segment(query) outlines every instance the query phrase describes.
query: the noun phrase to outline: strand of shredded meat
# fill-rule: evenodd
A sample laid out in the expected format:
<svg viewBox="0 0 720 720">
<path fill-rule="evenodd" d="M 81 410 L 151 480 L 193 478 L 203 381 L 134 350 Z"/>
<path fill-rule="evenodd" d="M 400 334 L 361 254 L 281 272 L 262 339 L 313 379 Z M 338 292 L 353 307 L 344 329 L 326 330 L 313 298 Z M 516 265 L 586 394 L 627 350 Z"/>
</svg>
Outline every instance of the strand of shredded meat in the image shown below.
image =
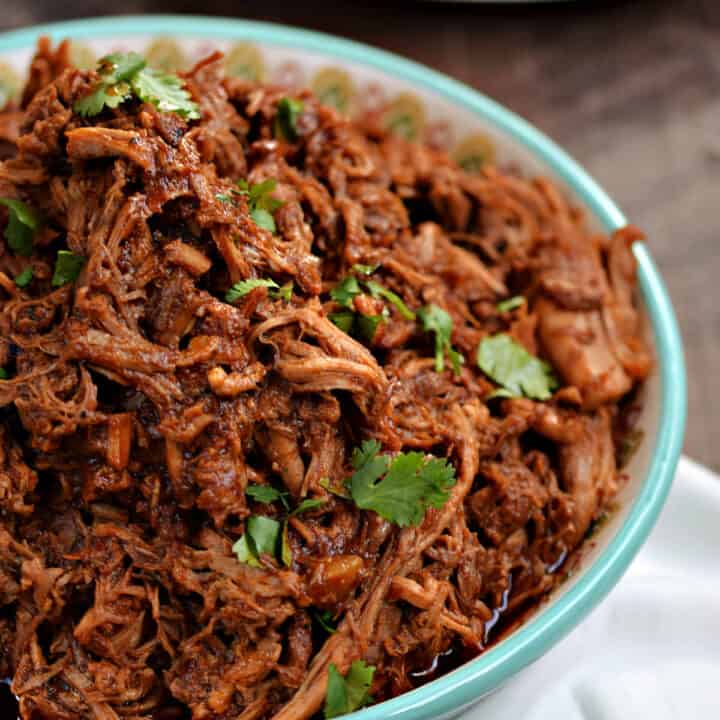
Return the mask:
<svg viewBox="0 0 720 720">
<path fill-rule="evenodd" d="M 470 175 L 435 151 L 347 121 L 304 91 L 296 141 L 279 141 L 272 130 L 284 90 L 223 77 L 219 55 L 204 60 L 184 77 L 202 118 L 191 122 L 134 99 L 86 120 L 71 109 L 98 77 L 71 67 L 66 42 L 54 50 L 46 40 L 40 44 L 21 103 L 1 113 L 0 197 L 19 199 L 41 212 L 45 223 L 26 259 L 0 241 L 0 365 L 10 372 L 0 383 L 0 677 L 10 677 L 22 719 L 92 720 L 153 719 L 307 720 L 322 710 L 330 663 L 343 675 L 360 658 L 376 668 L 370 693 L 376 701 L 394 696 L 487 649 L 503 623 L 542 600 L 560 579 L 559 569 L 611 502 L 620 482 L 618 427 L 626 400 L 651 369 L 649 354 L 641 338 L 632 243 L 642 236 L 631 227 L 606 238 L 589 233 L 580 214 L 551 183 L 492 168 Z M 457 478 L 444 507 L 429 509 L 421 525 L 402 528 L 328 490 L 352 475 L 351 452 L 368 438 L 379 441 L 386 452 L 417 450 L 451 461 Z M 391 302 L 371 341 L 362 342 L 330 321 L 337 307 L 328 292 L 358 263 L 379 267 L 372 277 L 414 311 L 431 302 L 446 310 L 453 322 L 452 345 L 467 358 L 459 373 L 434 368 L 432 338 Z M 486 398 L 495 387 L 474 361 L 481 340 L 501 332 L 551 364 L 562 383 L 549 401 Z M 317 498 L 325 503 L 288 520 L 289 567 L 265 554 L 258 568 L 239 561 L 232 549 L 253 513 L 284 518 L 281 503 L 262 504 L 245 493 L 250 484 L 283 487 L 293 502 Z M 233 192 L 236 180 L 277 180 L 274 234 L 253 221 L 246 196 Z M 224 300 L 229 286 L 250 277 L 294 284 L 290 300 L 259 286 L 234 304 Z M 75 283 L 51 286 L 56 249 L 66 248 L 86 259 Z M 356 298 L 356 310 L 379 315 L 383 301 L 366 294 Z M 518 294 L 526 303 L 511 312 L 498 309 L 498 302 Z M 33 283 L 19 288 L 12 279 L 32 264 Z M 338 630 L 328 635 L 316 618 L 328 610 Z"/>
</svg>

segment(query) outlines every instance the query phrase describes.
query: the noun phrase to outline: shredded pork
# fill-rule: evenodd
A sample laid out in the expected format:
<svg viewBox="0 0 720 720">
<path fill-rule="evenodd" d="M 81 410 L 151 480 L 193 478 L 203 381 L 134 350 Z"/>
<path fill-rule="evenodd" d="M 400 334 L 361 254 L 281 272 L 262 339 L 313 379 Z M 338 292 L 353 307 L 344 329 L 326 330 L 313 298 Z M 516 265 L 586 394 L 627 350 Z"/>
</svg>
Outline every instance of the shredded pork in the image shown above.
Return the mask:
<svg viewBox="0 0 720 720">
<path fill-rule="evenodd" d="M 0 196 L 23 200 L 45 218 L 28 259 L 0 247 L 0 364 L 9 372 L 0 387 L 0 673 L 10 678 L 23 719 L 83 720 L 160 719 L 306 720 L 322 712 L 330 663 L 343 675 L 355 659 L 375 666 L 371 693 L 376 702 L 396 695 L 485 650 L 499 634 L 503 622 L 540 601 L 562 577 L 561 567 L 614 497 L 619 483 L 617 420 L 629 395 L 651 370 L 640 332 L 631 244 L 641 236 L 629 227 L 608 238 L 588 233 L 581 215 L 551 183 L 492 168 L 468 175 L 443 155 L 371 127 L 353 125 L 305 92 L 295 140 L 278 140 L 273 127 L 285 90 L 223 78 L 219 56 L 203 61 L 185 77 L 202 119 L 189 121 L 133 99 L 91 118 L 78 117 L 72 106 L 96 80 L 96 74 L 71 67 L 66 43 L 54 50 L 42 41 L 20 104 L 0 114 L 6 153 L 0 167 Z M 352 474 L 351 452 L 364 440 L 377 439 L 387 453 L 417 450 L 451 461 L 457 478 L 443 507 L 429 509 L 420 525 L 401 527 L 333 492 Z M 435 368 L 432 337 L 395 305 L 365 292 L 355 299 L 356 312 L 386 315 L 369 341 L 347 333 L 329 319 L 338 308 L 329 293 L 358 263 L 378 267 L 372 278 L 415 311 L 432 303 L 453 319 L 452 346 L 466 358 L 458 373 Z M 474 362 L 480 341 L 501 332 L 552 365 L 562 385 L 547 402 L 523 397 L 487 398 L 497 387 Z M 240 561 L 232 549 L 253 514 L 285 518 L 282 503 L 263 504 L 245 493 L 250 485 L 281 487 L 293 504 L 312 498 L 325 502 L 286 521 L 291 563 L 264 554 L 258 567 Z M 238 181 L 276 180 L 275 233 L 253 222 L 247 197 L 236 191 Z M 55 255 L 63 247 L 86 259 L 77 280 L 59 287 L 51 285 Z M 230 286 L 249 277 L 294 284 L 288 298 L 259 286 L 235 302 L 224 300 Z M 13 280 L 29 264 L 35 274 L 25 288 Z M 316 619 L 327 610 L 337 629 L 330 635 Z M 525 301 L 511 312 L 497 308 L 510 295 Z"/>
</svg>

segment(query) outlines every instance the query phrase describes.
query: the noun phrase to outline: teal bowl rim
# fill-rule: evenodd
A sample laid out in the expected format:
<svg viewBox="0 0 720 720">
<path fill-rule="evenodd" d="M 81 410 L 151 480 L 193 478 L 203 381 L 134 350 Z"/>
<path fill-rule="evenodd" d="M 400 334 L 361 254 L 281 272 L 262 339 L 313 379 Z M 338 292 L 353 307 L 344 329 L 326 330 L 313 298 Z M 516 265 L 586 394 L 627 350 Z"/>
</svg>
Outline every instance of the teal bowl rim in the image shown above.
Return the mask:
<svg viewBox="0 0 720 720">
<path fill-rule="evenodd" d="M 686 415 L 686 378 L 681 338 L 668 293 L 646 246 L 640 243 L 635 246 L 641 289 L 653 330 L 661 384 L 661 409 L 655 449 L 639 494 L 620 529 L 595 561 L 585 569 L 577 583 L 501 643 L 451 673 L 413 691 L 347 716 L 355 720 L 429 720 L 459 711 L 496 688 L 547 651 L 579 623 L 616 585 L 653 528 L 670 488 L 682 446 Z M 416 62 L 356 42 L 316 32 L 276 24 L 200 16 L 153 15 L 108 17 L 41 25 L 0 34 L 0 52 L 30 46 L 44 33 L 56 39 L 148 34 L 248 40 L 304 49 L 373 67 L 433 91 L 485 118 L 544 161 L 610 232 L 628 223 L 621 211 L 592 178 L 554 142 L 523 119 L 491 99 L 461 83 Z"/>
</svg>

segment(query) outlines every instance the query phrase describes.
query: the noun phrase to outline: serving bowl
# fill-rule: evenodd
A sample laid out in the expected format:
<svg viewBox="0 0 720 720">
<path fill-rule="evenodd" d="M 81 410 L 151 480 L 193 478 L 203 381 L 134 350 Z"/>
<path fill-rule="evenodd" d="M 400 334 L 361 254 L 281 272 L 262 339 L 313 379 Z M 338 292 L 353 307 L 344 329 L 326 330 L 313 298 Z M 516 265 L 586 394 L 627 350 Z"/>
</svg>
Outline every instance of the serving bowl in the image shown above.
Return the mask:
<svg viewBox="0 0 720 720">
<path fill-rule="evenodd" d="M 408 139 L 427 142 L 452 154 L 467 170 L 477 169 L 489 161 L 517 167 L 526 175 L 544 175 L 556 181 L 586 213 L 590 227 L 608 233 L 627 223 L 618 207 L 572 158 L 531 125 L 490 99 L 464 85 L 419 64 L 367 46 L 334 37 L 283 26 L 221 18 L 166 16 L 146 16 L 84 20 L 29 28 L 0 35 L 0 101 L 18 91 L 38 36 L 49 35 L 56 40 L 72 38 L 74 59 L 81 66 L 93 65 L 97 57 L 117 49 L 142 51 L 154 65 L 174 69 L 186 66 L 214 49 L 223 49 L 228 73 L 300 87 L 309 86 L 324 100 L 350 116 L 371 115 Z M 602 600 L 622 576 L 653 527 L 669 490 L 681 448 L 686 412 L 685 371 L 680 337 L 668 294 L 644 243 L 635 246 L 648 343 L 654 348 L 656 370 L 643 388 L 639 424 L 645 439 L 625 470 L 627 476 L 611 516 L 584 547 L 572 574 L 525 623 L 478 658 L 413 691 L 350 715 L 355 720 L 439 720 L 456 716 L 546 652 L 577 625 Z"/>
</svg>

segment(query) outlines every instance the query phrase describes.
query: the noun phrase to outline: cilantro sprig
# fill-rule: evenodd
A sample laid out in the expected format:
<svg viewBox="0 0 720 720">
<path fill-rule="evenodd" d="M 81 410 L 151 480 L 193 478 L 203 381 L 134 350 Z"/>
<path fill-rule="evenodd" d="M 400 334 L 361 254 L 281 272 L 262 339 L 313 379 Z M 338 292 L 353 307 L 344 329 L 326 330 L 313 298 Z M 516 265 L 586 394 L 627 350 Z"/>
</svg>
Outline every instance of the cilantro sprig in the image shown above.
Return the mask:
<svg viewBox="0 0 720 720">
<path fill-rule="evenodd" d="M 409 320 L 415 320 L 415 313 L 410 310 L 400 296 L 375 281 L 368 279 L 359 280 L 355 275 L 348 275 L 330 291 L 330 296 L 344 310 L 328 315 L 332 322 L 343 331 L 362 338 L 369 342 L 373 339 L 378 325 L 390 316 L 386 306 L 381 313 L 376 315 L 365 315 L 355 310 L 354 299 L 365 292 L 369 293 L 373 298 L 386 300 L 395 306 L 402 317 Z M 368 276 L 375 272 L 378 266 L 357 264 L 352 266 L 351 271 L 361 275 Z"/>
<path fill-rule="evenodd" d="M 274 133 L 276 138 L 290 142 L 296 141 L 298 137 L 297 126 L 297 120 L 299 116 L 303 111 L 304 105 L 302 101 L 286 97 L 284 97 L 278 103 L 274 127 Z"/>
<path fill-rule="evenodd" d="M 547 400 L 552 396 L 552 392 L 559 387 L 559 383 L 549 364 L 532 355 L 521 345 L 506 334 L 502 333 L 483 339 L 478 347 L 477 354 L 477 363 L 480 369 L 502 387 L 491 394 L 495 397 L 526 397 L 539 400 Z"/>
<path fill-rule="evenodd" d="M 430 304 L 418 310 L 417 315 L 425 332 L 434 332 L 435 344 L 435 371 L 443 372 L 445 365 L 445 356 L 447 355 L 451 363 L 453 371 L 456 375 L 460 373 L 460 367 L 465 361 L 463 355 L 452 347 L 451 340 L 453 325 L 452 318 L 445 310 L 434 304 Z"/>
<path fill-rule="evenodd" d="M 331 663 L 328 669 L 328 680 L 324 710 L 324 716 L 327 720 L 350 713 L 372 702 L 372 698 L 369 693 L 376 667 L 367 664 L 363 661 L 358 660 L 353 662 L 347 674 L 343 677 L 338 670 L 335 664 Z"/>
<path fill-rule="evenodd" d="M 268 179 L 262 182 L 249 185 L 246 179 L 241 179 L 236 182 L 238 187 L 237 193 L 246 196 L 250 215 L 257 226 L 267 230 L 274 234 L 276 230 L 276 224 L 273 216 L 274 212 L 285 203 L 270 196 L 277 186 L 277 181 L 273 179 Z"/>
<path fill-rule="evenodd" d="M 34 236 L 41 227 L 43 223 L 41 215 L 21 200 L 6 198 L 0 198 L 0 203 L 8 208 L 9 219 L 4 234 L 10 248 L 16 253 L 23 256 L 28 256 L 32 254 Z"/>
<path fill-rule="evenodd" d="M 200 119 L 199 107 L 191 98 L 190 93 L 185 89 L 183 80 L 176 75 L 167 73 L 147 67 L 146 60 L 138 53 L 113 53 L 100 59 L 98 66 L 99 79 L 88 94 L 76 101 L 74 105 L 75 112 L 84 117 L 93 117 L 106 108 L 115 108 L 133 96 L 144 102 L 152 103 L 162 112 L 174 112 L 187 119 Z"/>
<path fill-rule="evenodd" d="M 376 512 L 385 519 L 402 527 L 419 524 L 429 507 L 441 508 L 449 498 L 449 492 L 455 483 L 455 471 L 453 466 L 444 459 L 430 458 L 419 452 L 400 453 L 394 456 L 380 453 L 380 444 L 375 440 L 367 440 L 353 452 L 352 461 L 354 473 L 347 482 L 353 500 L 358 507 Z"/>
</svg>

